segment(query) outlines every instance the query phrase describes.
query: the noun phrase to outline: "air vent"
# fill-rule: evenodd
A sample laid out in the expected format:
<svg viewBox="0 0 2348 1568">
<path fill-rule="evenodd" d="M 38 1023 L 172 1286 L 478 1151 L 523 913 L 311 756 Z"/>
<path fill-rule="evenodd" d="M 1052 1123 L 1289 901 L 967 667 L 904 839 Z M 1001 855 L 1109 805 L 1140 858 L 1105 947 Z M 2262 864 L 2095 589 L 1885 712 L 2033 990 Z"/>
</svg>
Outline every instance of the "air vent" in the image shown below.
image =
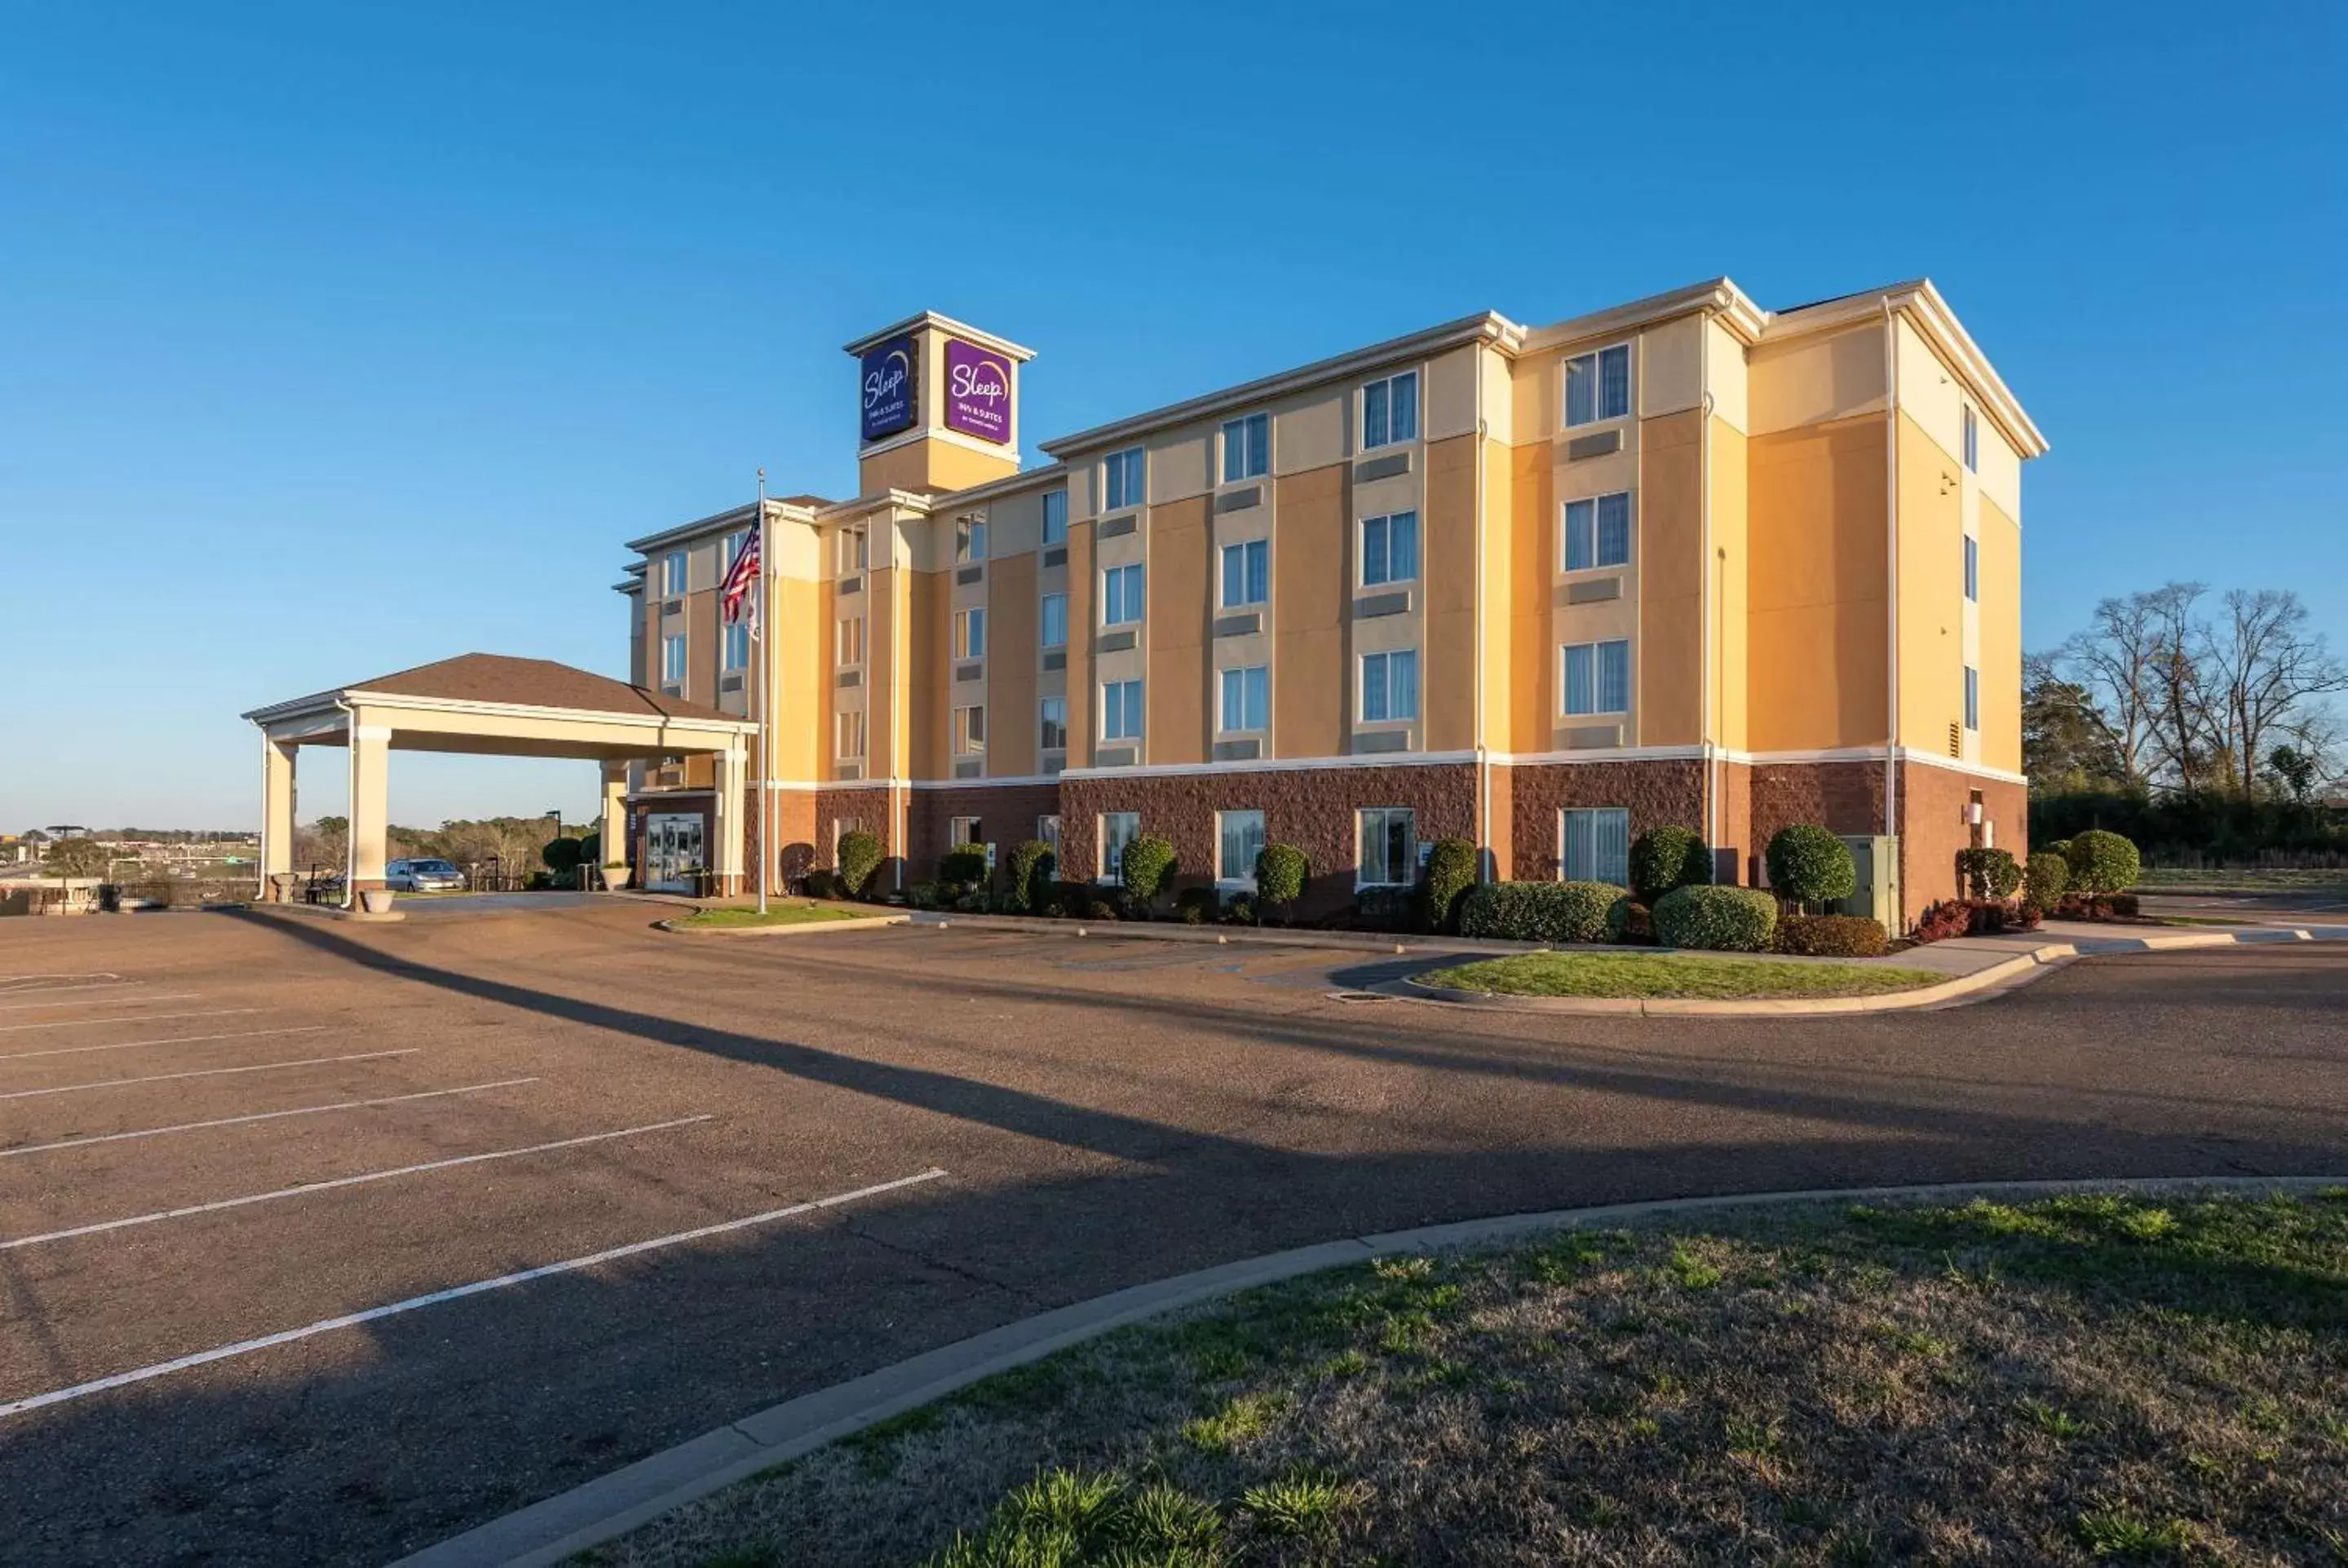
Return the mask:
<svg viewBox="0 0 2348 1568">
<path fill-rule="evenodd" d="M 1357 463 L 1352 472 L 1355 484 L 1367 483 L 1407 474 L 1411 468 L 1411 455 L 1407 451 L 1385 456 Z"/>
<path fill-rule="evenodd" d="M 865 579 L 860 575 L 840 579 L 836 591 L 842 596 L 860 592 Z"/>
<path fill-rule="evenodd" d="M 1960 723 L 1952 721 L 1948 730 L 1948 752 L 1951 758 L 1962 758 L 1962 731 Z"/>
<path fill-rule="evenodd" d="M 836 686 L 842 688 L 853 688 L 860 685 L 861 671 L 857 669 L 839 671 L 836 677 Z"/>
<path fill-rule="evenodd" d="M 1065 650 L 1046 651 L 1043 656 L 1042 667 L 1045 671 L 1066 671 L 1068 657 Z"/>
<path fill-rule="evenodd" d="M 957 760 L 954 764 L 953 776 L 958 779 L 970 779 L 981 776 L 983 764 L 981 759 Z"/>
<path fill-rule="evenodd" d="M 1214 506 L 1215 513 L 1221 514 L 1252 508 L 1261 504 L 1262 487 L 1250 486 L 1245 488 L 1228 492 L 1217 497 Z"/>
<path fill-rule="evenodd" d="M 1567 457 L 1569 462 L 1617 453 L 1622 449 L 1622 430 L 1617 429 L 1574 438 L 1568 442 Z"/>
<path fill-rule="evenodd" d="M 983 665 L 975 661 L 955 665 L 953 678 L 957 682 L 976 681 L 982 678 L 983 673 Z"/>
<path fill-rule="evenodd" d="M 1114 538 L 1134 533 L 1138 527 L 1138 518 L 1135 514 L 1100 522 L 1097 528 L 1097 536 L 1102 538 Z"/>
<path fill-rule="evenodd" d="M 1043 567 L 1049 568 L 1065 566 L 1067 561 L 1067 551 L 1066 546 L 1056 546 L 1043 551 L 1041 563 Z"/>
<path fill-rule="evenodd" d="M 983 565 L 971 565 L 960 569 L 956 575 L 957 585 L 971 585 L 983 581 L 984 570 Z"/>
</svg>

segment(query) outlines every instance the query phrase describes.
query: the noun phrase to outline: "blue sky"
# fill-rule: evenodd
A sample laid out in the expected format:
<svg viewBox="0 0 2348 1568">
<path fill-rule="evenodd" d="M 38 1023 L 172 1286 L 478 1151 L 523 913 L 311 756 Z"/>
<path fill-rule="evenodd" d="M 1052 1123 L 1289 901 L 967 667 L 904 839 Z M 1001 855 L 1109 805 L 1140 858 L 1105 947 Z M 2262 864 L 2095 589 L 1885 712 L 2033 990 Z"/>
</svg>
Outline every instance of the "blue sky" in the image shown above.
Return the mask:
<svg viewBox="0 0 2348 1568">
<path fill-rule="evenodd" d="M 1487 307 L 1539 323 L 1725 272 L 1772 306 L 1926 273 L 1935 278 L 2054 445 L 2025 475 L 2026 639 L 2056 641 L 2100 596 L 2179 577 L 2299 589 L 2335 641 L 2348 641 L 2338 374 L 2348 351 L 2335 275 L 2347 230 L 2338 101 L 2348 7 L 2201 5 L 1290 7 L 843 7 L 108 5 L 0 11 L 0 554 L 10 657 L 0 688 L 0 829 L 60 821 L 234 826 L 256 820 L 256 743 L 242 708 L 472 649 L 537 655 L 624 674 L 621 540 L 747 499 L 762 463 L 778 490 L 853 488 L 852 335 L 923 307 L 946 311 L 1035 347 L 1022 422 L 1032 441 Z M 591 807 L 589 765 L 403 756 L 393 769 L 396 819 Z M 303 815 L 339 809 L 339 765 L 314 766 Z"/>
</svg>

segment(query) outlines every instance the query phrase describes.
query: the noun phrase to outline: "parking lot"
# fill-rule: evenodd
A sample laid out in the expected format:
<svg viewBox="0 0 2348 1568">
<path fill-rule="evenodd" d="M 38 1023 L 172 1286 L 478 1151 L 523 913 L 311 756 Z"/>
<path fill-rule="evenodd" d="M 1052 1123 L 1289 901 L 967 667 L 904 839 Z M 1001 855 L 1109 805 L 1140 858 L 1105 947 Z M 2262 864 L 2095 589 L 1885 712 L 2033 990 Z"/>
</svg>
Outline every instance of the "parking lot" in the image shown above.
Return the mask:
<svg viewBox="0 0 2348 1568">
<path fill-rule="evenodd" d="M 1341 999 L 1362 960 L 1314 950 L 922 928 L 698 942 L 650 932 L 647 907 L 606 901 L 568 907 L 446 906 L 405 927 L 363 927 L 288 917 L 183 915 L 11 923 L 0 964 L 0 1467 L 13 1553 L 61 1562 L 380 1562 L 776 1401 L 1028 1313 L 1171 1272 L 1338 1235 L 1478 1214 L 1684 1193 L 1985 1177 L 2348 1171 L 2348 969 L 2336 948 L 2164 955 L 2079 967 L 1998 1003 L 1929 1015 L 1776 1021 L 1540 1019 Z"/>
</svg>

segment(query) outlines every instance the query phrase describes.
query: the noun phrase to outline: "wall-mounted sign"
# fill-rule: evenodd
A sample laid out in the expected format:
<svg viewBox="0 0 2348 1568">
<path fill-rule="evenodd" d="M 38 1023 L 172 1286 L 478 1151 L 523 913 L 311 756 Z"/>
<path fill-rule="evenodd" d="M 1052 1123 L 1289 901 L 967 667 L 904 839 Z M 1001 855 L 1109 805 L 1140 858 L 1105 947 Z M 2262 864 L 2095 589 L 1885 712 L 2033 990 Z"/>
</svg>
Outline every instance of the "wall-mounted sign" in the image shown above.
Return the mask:
<svg viewBox="0 0 2348 1568">
<path fill-rule="evenodd" d="M 950 429 L 1006 446 L 1012 439 L 1012 372 L 1009 357 L 950 337 L 945 344 L 945 425 Z"/>
<path fill-rule="evenodd" d="M 862 441 L 872 442 L 904 429 L 915 423 L 917 404 L 914 339 L 909 334 L 888 340 L 865 352 L 860 362 L 860 431 Z"/>
</svg>

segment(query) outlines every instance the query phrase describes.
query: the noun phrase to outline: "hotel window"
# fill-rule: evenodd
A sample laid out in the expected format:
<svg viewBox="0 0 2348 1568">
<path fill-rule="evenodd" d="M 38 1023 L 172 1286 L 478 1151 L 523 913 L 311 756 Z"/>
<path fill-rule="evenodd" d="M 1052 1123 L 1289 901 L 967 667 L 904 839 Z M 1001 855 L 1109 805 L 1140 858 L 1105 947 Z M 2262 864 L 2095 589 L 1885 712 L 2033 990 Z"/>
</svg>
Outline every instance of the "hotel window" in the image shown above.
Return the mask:
<svg viewBox="0 0 2348 1568">
<path fill-rule="evenodd" d="M 1035 825 L 1035 837 L 1047 846 L 1056 864 L 1059 858 L 1061 839 L 1062 818 L 1056 815 L 1038 816 Z"/>
<path fill-rule="evenodd" d="M 681 686 L 686 679 L 687 664 L 687 640 L 683 634 L 665 636 L 662 641 L 662 676 L 664 682 Z"/>
<path fill-rule="evenodd" d="M 1627 712 L 1629 706 L 1629 644 L 1626 639 L 1601 642 L 1569 645 L 1562 648 L 1564 712 L 1570 715 Z"/>
<path fill-rule="evenodd" d="M 1605 883 L 1620 886 L 1628 886 L 1629 812 L 1622 808 L 1564 809 L 1560 820 L 1560 874 L 1563 880 Z"/>
<path fill-rule="evenodd" d="M 748 529 L 734 531 L 725 537 L 722 552 L 724 569 L 729 571 L 747 546 L 749 536 Z"/>
<path fill-rule="evenodd" d="M 1409 886 L 1416 881 L 1417 861 L 1414 811 L 1405 808 L 1367 808 L 1357 813 L 1358 854 L 1357 886 Z"/>
<path fill-rule="evenodd" d="M 1360 718 L 1365 722 L 1416 719 L 1418 712 L 1418 672 L 1416 650 L 1406 650 L 1364 655 L 1361 661 Z"/>
<path fill-rule="evenodd" d="M 1268 599 L 1268 540 L 1258 539 L 1223 546 L 1220 552 L 1222 575 L 1220 602 L 1223 608 L 1229 609 L 1265 603 Z"/>
<path fill-rule="evenodd" d="M 973 608 L 955 612 L 953 630 L 953 657 L 965 660 L 984 659 L 986 645 L 986 610 L 983 608 Z"/>
<path fill-rule="evenodd" d="M 1138 623 L 1144 618 L 1144 567 L 1139 563 L 1106 569 L 1103 573 L 1102 625 L 1112 626 Z"/>
<path fill-rule="evenodd" d="M 1963 670 L 1964 691 L 1964 728 L 1969 731 L 1978 731 L 1980 727 L 1979 695 L 1979 676 L 1977 668 L 1967 666 Z"/>
<path fill-rule="evenodd" d="M 1418 519 L 1416 512 L 1405 512 L 1365 519 L 1361 526 L 1362 583 L 1366 586 L 1416 579 L 1418 569 Z"/>
<path fill-rule="evenodd" d="M 745 671 L 750 663 L 751 629 L 746 620 L 725 626 L 723 643 L 724 669 L 728 671 Z"/>
<path fill-rule="evenodd" d="M 1145 495 L 1145 453 L 1143 448 L 1136 447 L 1108 456 L 1104 462 L 1104 510 L 1111 512 L 1142 506 Z"/>
<path fill-rule="evenodd" d="M 1067 708 L 1066 696 L 1042 698 L 1039 704 L 1039 744 L 1042 751 L 1065 751 L 1067 746 Z"/>
<path fill-rule="evenodd" d="M 958 755 L 972 755 L 982 753 L 985 747 L 985 710 L 983 704 L 955 708 L 953 712 L 953 750 Z"/>
<path fill-rule="evenodd" d="M 974 816 L 953 816 L 949 818 L 949 842 L 952 848 L 983 843 L 983 823 L 981 818 Z"/>
<path fill-rule="evenodd" d="M 1564 561 L 1567 571 L 1626 565 L 1630 559 L 1631 498 L 1628 492 L 1620 492 L 1565 503 Z"/>
<path fill-rule="evenodd" d="M 1978 602 L 1978 542 L 1973 537 L 1966 536 L 1962 542 L 1963 593 L 1968 601 Z"/>
<path fill-rule="evenodd" d="M 1225 732 L 1262 732 L 1268 727 L 1269 691 L 1269 666 L 1227 668 L 1220 672 L 1220 728 Z"/>
<path fill-rule="evenodd" d="M 1218 814 L 1218 880 L 1224 882 L 1254 885 L 1257 860 L 1265 845 L 1265 818 L 1262 810 L 1224 811 Z"/>
<path fill-rule="evenodd" d="M 1122 882 L 1122 859 L 1126 848 L 1140 833 L 1139 816 L 1136 812 L 1103 813 L 1099 818 L 1100 878 L 1111 882 Z"/>
<path fill-rule="evenodd" d="M 1042 543 L 1047 546 L 1066 542 L 1067 524 L 1067 495 L 1065 489 L 1045 492 L 1043 497 Z"/>
<path fill-rule="evenodd" d="M 1365 450 L 1417 438 L 1418 384 L 1416 372 L 1408 372 L 1365 384 L 1362 395 L 1362 448 Z"/>
<path fill-rule="evenodd" d="M 1961 405 L 1962 446 L 1963 465 L 1968 471 L 1978 472 L 1978 430 L 1976 415 L 1969 405 Z"/>
<path fill-rule="evenodd" d="M 836 663 L 842 667 L 859 666 L 864 662 L 866 651 L 866 622 L 862 617 L 843 619 L 836 622 Z"/>
<path fill-rule="evenodd" d="M 868 563 L 868 534 L 866 528 L 842 528 L 836 537 L 836 565 L 838 573 L 843 576 L 864 570 Z"/>
<path fill-rule="evenodd" d="M 1068 620 L 1068 597 L 1065 591 L 1043 594 L 1040 602 L 1040 646 L 1046 650 L 1064 648 L 1067 641 Z"/>
<path fill-rule="evenodd" d="M 1222 479 L 1227 484 L 1266 475 L 1269 465 L 1269 415 L 1257 414 L 1225 422 L 1221 428 L 1223 449 Z"/>
<path fill-rule="evenodd" d="M 1106 682 L 1102 686 L 1103 706 L 1102 740 L 1111 742 L 1139 740 L 1143 733 L 1143 682 L 1138 680 Z"/>
<path fill-rule="evenodd" d="M 1626 417 L 1631 408 L 1631 352 L 1628 344 L 1620 344 L 1570 359 L 1566 364 L 1566 424 L 1572 426 Z"/>
<path fill-rule="evenodd" d="M 688 576 L 688 558 L 685 551 L 672 551 L 663 558 L 662 569 L 663 594 L 667 597 L 678 597 L 687 592 Z"/>
<path fill-rule="evenodd" d="M 963 517 L 956 520 L 955 559 L 957 562 L 984 561 L 987 555 L 987 525 L 983 519 L 973 517 Z"/>
<path fill-rule="evenodd" d="M 837 713 L 835 717 L 835 756 L 844 759 L 856 759 L 865 756 L 866 740 L 866 715 L 860 712 Z"/>
</svg>

